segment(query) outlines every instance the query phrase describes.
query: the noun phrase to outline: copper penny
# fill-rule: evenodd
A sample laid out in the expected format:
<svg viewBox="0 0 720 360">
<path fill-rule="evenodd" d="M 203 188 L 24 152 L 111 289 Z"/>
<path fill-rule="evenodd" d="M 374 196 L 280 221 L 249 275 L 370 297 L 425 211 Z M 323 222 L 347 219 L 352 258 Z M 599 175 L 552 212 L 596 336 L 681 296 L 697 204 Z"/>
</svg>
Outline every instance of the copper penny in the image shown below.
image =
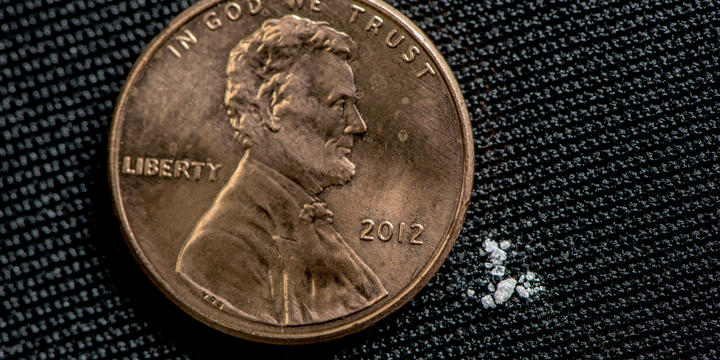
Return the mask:
<svg viewBox="0 0 720 360">
<path fill-rule="evenodd" d="M 110 142 L 110 181 L 117 213 L 130 248 L 150 278 L 173 301 L 198 320 L 240 338 L 273 343 L 307 343 L 340 337 L 371 325 L 409 301 L 436 272 L 459 234 L 471 193 L 473 169 L 472 136 L 464 100 L 449 67 L 427 37 L 406 18 L 382 1 L 366 0 L 204 0 L 183 12 L 149 45 L 131 71 L 116 107 Z"/>
</svg>

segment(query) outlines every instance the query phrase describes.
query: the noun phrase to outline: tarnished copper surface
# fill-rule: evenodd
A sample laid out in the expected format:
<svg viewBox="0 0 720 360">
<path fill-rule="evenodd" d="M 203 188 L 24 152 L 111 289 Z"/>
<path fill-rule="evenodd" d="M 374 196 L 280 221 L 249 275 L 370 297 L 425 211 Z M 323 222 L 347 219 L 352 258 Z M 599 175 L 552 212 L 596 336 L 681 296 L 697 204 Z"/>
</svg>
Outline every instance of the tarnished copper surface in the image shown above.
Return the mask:
<svg viewBox="0 0 720 360">
<path fill-rule="evenodd" d="M 395 10 L 380 1 L 310 0 L 202 1 L 184 12 L 152 42 L 134 66 L 116 106 L 110 146 L 110 180 L 117 211 L 129 245 L 145 271 L 168 297 L 203 323 L 245 339 L 276 343 L 297 343 L 327 340 L 363 329 L 404 304 L 426 284 L 448 254 L 460 230 L 471 191 L 473 167 L 472 138 L 464 101 L 448 66 L 424 34 Z"/>
</svg>

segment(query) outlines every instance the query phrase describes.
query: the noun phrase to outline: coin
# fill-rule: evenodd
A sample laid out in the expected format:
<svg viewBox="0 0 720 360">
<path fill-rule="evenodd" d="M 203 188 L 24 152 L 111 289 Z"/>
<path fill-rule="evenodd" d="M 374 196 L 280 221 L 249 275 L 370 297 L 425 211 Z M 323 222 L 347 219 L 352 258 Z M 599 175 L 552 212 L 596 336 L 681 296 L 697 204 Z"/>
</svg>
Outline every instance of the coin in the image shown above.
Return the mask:
<svg viewBox="0 0 720 360">
<path fill-rule="evenodd" d="M 422 31 L 384 2 L 371 0 L 220 0 L 202 1 L 183 12 L 148 46 L 131 71 L 117 103 L 110 136 L 109 177 L 116 211 L 129 247 L 149 277 L 172 300 L 192 316 L 216 329 L 245 339 L 273 343 L 306 343 L 336 338 L 368 327 L 409 301 L 436 272 L 458 237 L 471 194 L 473 170 L 473 142 L 466 107 L 457 83 L 444 59 Z"/>
</svg>

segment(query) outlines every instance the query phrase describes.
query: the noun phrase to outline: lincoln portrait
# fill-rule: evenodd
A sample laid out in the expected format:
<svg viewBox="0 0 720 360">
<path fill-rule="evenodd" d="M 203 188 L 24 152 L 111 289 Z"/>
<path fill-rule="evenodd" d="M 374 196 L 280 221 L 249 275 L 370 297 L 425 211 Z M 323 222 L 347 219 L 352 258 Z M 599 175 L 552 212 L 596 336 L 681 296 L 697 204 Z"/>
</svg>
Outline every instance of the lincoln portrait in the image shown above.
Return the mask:
<svg viewBox="0 0 720 360">
<path fill-rule="evenodd" d="M 227 136 L 235 136 L 236 146 L 226 151 L 241 151 L 243 156 L 234 172 L 205 213 L 199 218 L 177 257 L 176 272 L 199 294 L 210 294 L 224 304 L 221 311 L 228 311 L 248 319 L 271 325 L 290 326 L 329 321 L 355 313 L 374 304 L 388 294 L 377 276 L 353 250 L 334 226 L 332 212 L 322 200 L 323 191 L 329 187 L 345 185 L 355 176 L 356 168 L 350 157 L 354 145 L 368 129 L 356 106 L 357 92 L 351 61 L 357 54 L 356 45 L 348 35 L 331 28 L 328 24 L 294 16 L 267 21 L 256 31 L 241 41 L 231 50 L 227 64 L 224 106 L 229 123 Z"/>
</svg>

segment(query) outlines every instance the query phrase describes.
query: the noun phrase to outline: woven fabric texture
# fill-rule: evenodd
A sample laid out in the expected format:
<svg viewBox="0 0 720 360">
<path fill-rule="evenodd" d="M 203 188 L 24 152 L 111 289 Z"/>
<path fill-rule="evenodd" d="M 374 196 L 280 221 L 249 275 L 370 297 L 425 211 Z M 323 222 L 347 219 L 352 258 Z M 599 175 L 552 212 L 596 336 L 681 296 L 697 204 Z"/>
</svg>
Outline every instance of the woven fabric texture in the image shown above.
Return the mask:
<svg viewBox="0 0 720 360">
<path fill-rule="evenodd" d="M 435 41 L 457 75 L 470 110 L 477 154 L 475 185 L 466 225 L 451 255 L 427 287 L 407 305 L 366 331 L 335 341 L 310 346 L 282 347 L 250 343 L 224 335 L 193 320 L 163 296 L 140 270 L 124 243 L 114 216 L 107 184 L 107 143 L 114 102 L 132 65 L 148 42 L 192 1 L 0 0 L 0 359 L 186 359 L 239 358 L 260 350 L 263 357 L 463 359 L 478 358 L 630 358 L 661 359 L 720 358 L 720 89 L 720 3 L 713 1 L 653 0 L 563 2 L 539 0 L 395 0 L 389 2 L 413 20 Z M 516 297 L 494 309 L 484 309 L 480 301 L 489 277 L 480 248 L 485 237 L 513 242 L 512 259 L 508 260 L 509 276 L 529 270 L 538 273 L 546 290 L 527 300 Z"/>
</svg>

